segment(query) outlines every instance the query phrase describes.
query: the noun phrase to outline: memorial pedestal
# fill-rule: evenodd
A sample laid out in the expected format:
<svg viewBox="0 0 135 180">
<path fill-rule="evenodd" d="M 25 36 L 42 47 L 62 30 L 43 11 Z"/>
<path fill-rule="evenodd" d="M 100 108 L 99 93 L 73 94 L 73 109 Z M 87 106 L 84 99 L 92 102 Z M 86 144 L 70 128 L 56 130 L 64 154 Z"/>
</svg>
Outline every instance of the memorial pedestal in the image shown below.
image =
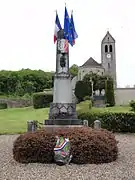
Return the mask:
<svg viewBox="0 0 135 180">
<path fill-rule="evenodd" d="M 69 45 L 67 41 L 67 40 L 64 39 L 64 30 L 60 30 L 57 35 L 57 44 L 56 63 L 56 72 L 54 78 L 53 98 L 53 102 L 50 105 L 49 119 L 44 121 L 45 127 L 46 128 L 52 129 L 53 132 L 55 128 L 76 127 L 81 127 L 83 124 L 82 120 L 78 120 L 76 110 L 76 104 L 72 102 L 72 88 L 71 77 L 69 71 Z"/>
</svg>

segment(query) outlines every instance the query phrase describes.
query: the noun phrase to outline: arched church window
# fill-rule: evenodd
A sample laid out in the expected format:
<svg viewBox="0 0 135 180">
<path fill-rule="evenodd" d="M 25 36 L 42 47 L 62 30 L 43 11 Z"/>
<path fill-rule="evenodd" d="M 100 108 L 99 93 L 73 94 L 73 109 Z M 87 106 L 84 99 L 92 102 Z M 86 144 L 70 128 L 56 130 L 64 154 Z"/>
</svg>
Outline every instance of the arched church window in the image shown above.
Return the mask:
<svg viewBox="0 0 135 180">
<path fill-rule="evenodd" d="M 112 45 L 109 46 L 109 51 L 112 52 Z"/>
<path fill-rule="evenodd" d="M 109 52 L 108 51 L 108 45 L 105 45 L 105 53 Z"/>
</svg>

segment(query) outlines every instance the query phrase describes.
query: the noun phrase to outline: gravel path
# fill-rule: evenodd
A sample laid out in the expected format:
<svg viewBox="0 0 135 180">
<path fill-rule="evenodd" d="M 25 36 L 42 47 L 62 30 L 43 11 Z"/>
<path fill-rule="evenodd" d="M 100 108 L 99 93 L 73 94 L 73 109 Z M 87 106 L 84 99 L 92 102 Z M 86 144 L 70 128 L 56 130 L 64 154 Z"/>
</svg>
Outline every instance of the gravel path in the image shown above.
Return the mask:
<svg viewBox="0 0 135 180">
<path fill-rule="evenodd" d="M 126 135 L 118 134 L 117 133 L 116 138 L 119 142 L 118 147 L 119 145 L 119 156 L 118 160 L 112 163 L 99 165 L 75 165 L 73 164 L 65 166 L 57 166 L 54 164 L 47 164 L 49 165 L 43 164 L 27 164 L 29 165 L 20 164 L 14 161 L 12 157 L 12 145 L 17 136 L 15 135 L 1 135 L 0 138 L 0 180 L 66 180 L 64 179 L 73 180 L 135 180 L 135 135 Z"/>
</svg>

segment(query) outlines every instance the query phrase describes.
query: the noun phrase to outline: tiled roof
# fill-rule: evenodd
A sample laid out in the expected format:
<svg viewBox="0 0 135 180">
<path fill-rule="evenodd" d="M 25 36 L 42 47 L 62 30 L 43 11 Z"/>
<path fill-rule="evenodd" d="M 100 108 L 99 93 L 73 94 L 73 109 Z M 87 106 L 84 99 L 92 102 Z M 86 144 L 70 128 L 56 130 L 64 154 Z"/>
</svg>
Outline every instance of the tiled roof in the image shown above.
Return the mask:
<svg viewBox="0 0 135 180">
<path fill-rule="evenodd" d="M 102 65 L 97 62 L 91 57 L 80 67 L 93 66 L 95 67 L 100 66 L 101 68 Z"/>
</svg>

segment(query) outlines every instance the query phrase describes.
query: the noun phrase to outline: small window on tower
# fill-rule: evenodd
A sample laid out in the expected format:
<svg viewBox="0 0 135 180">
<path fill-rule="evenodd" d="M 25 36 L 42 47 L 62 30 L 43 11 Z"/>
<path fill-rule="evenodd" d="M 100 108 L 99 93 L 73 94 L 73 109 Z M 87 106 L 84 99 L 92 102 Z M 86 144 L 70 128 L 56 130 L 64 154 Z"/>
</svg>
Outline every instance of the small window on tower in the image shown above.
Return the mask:
<svg viewBox="0 0 135 180">
<path fill-rule="evenodd" d="M 110 69 L 110 63 L 108 63 L 108 69 Z"/>
<path fill-rule="evenodd" d="M 108 51 L 108 47 L 109 46 L 105 45 L 105 53 L 109 52 Z"/>
<path fill-rule="evenodd" d="M 109 51 L 112 52 L 112 45 L 109 46 Z"/>
</svg>

